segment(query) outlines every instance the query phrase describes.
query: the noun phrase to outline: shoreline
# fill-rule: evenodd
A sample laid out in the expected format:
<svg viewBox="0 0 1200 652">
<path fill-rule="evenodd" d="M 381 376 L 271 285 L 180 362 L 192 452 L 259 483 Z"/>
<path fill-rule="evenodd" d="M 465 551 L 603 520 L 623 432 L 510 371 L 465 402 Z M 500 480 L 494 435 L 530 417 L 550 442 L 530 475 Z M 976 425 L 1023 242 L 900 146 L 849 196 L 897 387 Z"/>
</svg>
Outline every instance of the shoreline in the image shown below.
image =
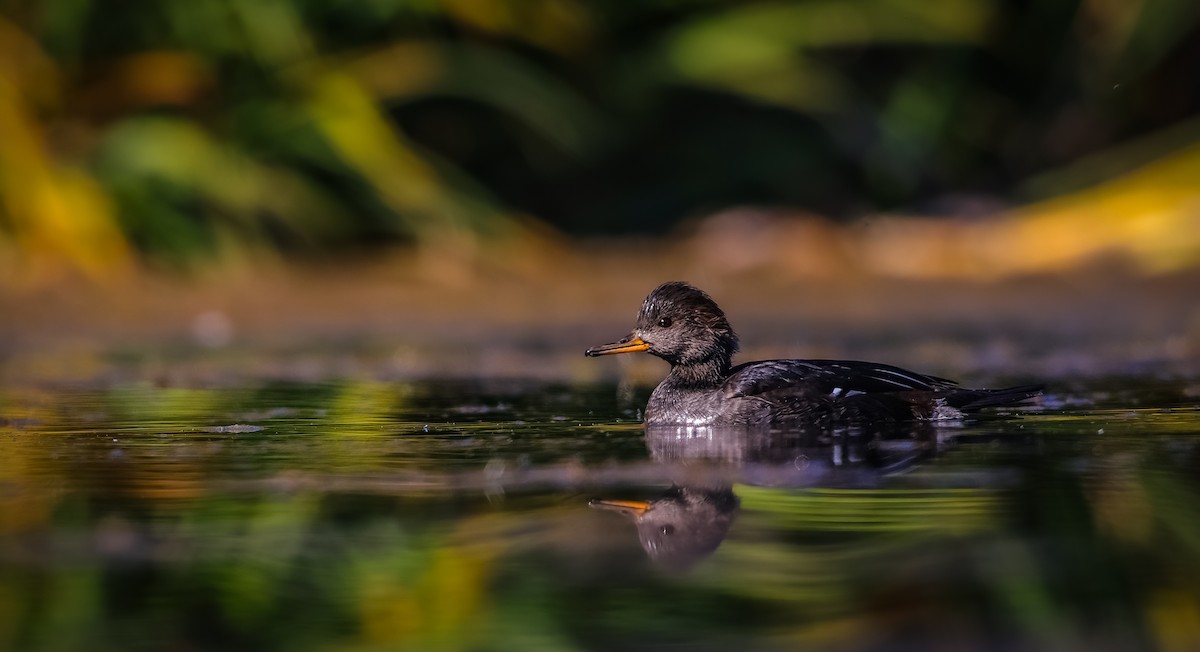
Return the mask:
<svg viewBox="0 0 1200 652">
<path fill-rule="evenodd" d="M 1194 300 L 1200 268 L 1151 275 L 1115 265 L 1000 279 L 906 279 L 863 274 L 816 278 L 783 273 L 768 266 L 749 270 L 701 269 L 701 259 L 674 251 L 651 256 L 647 244 L 557 248 L 548 254 L 516 260 L 480 260 L 472 271 L 442 281 L 409 252 L 323 265 L 279 265 L 191 279 L 144 273 L 107 286 L 70 281 L 30 292 L 0 287 L 0 385 L 96 378 L 172 378 L 184 384 L 226 376 L 242 378 L 428 378 L 433 377 L 526 378 L 577 381 L 661 377 L 661 362 L 645 355 L 616 365 L 584 360 L 583 349 L 625 335 L 645 294 L 663 280 L 689 280 L 709 292 L 725 309 L 744 344 L 739 360 L 785 357 L 871 359 L 950 376 L 1066 378 L 1150 371 L 1193 374 L 1200 368 L 1200 307 Z"/>
</svg>

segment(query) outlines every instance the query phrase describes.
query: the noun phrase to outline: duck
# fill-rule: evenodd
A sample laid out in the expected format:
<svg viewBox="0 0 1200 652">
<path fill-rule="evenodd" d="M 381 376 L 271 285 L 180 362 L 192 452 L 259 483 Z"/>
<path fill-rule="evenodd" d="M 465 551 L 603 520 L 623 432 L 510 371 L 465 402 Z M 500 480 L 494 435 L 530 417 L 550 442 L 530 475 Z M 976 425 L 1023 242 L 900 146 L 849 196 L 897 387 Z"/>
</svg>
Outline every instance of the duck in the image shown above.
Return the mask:
<svg viewBox="0 0 1200 652">
<path fill-rule="evenodd" d="M 674 485 L 659 496 L 649 500 L 592 499 L 588 504 L 593 508 L 621 513 L 632 519 L 637 529 L 640 543 L 653 562 L 670 571 L 686 571 L 715 552 L 727 535 L 741 503 L 730 486 L 710 487 L 694 487 Z"/>
<path fill-rule="evenodd" d="M 707 293 L 685 282 L 673 281 L 661 284 L 647 295 L 638 313 L 633 331 L 618 341 L 586 349 L 588 358 L 645 351 L 670 363 L 670 372 L 653 391 L 644 410 L 643 424 L 675 426 L 807 426 L 826 428 L 848 425 L 879 425 L 957 419 L 985 408 L 1013 406 L 1028 402 L 1041 394 L 1045 386 L 1036 384 L 993 389 L 967 389 L 955 381 L 886 364 L 851 360 L 801 359 L 777 359 L 731 364 L 740 343 L 724 312 Z"/>
</svg>

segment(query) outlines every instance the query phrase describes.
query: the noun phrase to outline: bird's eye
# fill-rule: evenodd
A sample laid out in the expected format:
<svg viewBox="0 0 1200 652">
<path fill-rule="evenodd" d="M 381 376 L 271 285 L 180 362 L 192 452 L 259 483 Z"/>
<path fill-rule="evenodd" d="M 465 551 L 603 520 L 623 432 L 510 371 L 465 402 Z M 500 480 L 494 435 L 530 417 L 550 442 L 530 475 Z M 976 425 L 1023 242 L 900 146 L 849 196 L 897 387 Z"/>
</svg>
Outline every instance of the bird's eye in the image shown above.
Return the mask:
<svg viewBox="0 0 1200 652">
<path fill-rule="evenodd" d="M 672 319 L 669 317 L 661 317 L 657 322 L 659 327 L 666 328 L 672 326 Z"/>
<path fill-rule="evenodd" d="M 662 526 L 660 530 L 663 535 L 669 536 L 673 534 L 675 530 L 674 526 L 670 524 L 667 524 Z"/>
</svg>

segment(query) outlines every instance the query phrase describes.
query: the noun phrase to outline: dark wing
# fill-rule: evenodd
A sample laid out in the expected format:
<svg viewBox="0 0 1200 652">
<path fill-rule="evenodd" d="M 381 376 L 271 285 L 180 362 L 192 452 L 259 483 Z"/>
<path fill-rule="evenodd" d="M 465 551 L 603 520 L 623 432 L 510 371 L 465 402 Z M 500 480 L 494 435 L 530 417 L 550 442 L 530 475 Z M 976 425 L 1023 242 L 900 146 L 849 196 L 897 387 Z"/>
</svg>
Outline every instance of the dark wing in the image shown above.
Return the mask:
<svg viewBox="0 0 1200 652">
<path fill-rule="evenodd" d="M 733 368 L 724 386 L 727 397 L 758 396 L 780 390 L 800 390 L 807 394 L 842 398 L 861 394 L 922 391 L 939 391 L 956 389 L 959 385 L 951 380 L 917 373 L 894 366 L 870 362 L 827 360 L 770 360 L 743 364 Z"/>
</svg>

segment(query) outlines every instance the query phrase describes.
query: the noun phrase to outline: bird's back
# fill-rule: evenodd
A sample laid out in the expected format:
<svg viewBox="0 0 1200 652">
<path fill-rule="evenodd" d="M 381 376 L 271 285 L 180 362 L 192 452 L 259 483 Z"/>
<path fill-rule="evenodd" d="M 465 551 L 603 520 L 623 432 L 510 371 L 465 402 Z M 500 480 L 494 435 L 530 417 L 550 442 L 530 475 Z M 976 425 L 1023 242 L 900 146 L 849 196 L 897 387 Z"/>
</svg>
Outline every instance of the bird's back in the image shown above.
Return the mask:
<svg viewBox="0 0 1200 652">
<path fill-rule="evenodd" d="M 988 407 L 1015 405 L 1040 394 L 1042 386 L 1032 385 L 995 389 L 970 389 L 950 380 L 880 363 L 834 360 L 771 360 L 744 364 L 733 369 L 724 386 L 724 395 L 760 401 L 771 406 L 771 421 L 778 421 L 799 418 L 810 420 L 814 418 L 843 422 L 887 422 L 943 418 Z"/>
</svg>

